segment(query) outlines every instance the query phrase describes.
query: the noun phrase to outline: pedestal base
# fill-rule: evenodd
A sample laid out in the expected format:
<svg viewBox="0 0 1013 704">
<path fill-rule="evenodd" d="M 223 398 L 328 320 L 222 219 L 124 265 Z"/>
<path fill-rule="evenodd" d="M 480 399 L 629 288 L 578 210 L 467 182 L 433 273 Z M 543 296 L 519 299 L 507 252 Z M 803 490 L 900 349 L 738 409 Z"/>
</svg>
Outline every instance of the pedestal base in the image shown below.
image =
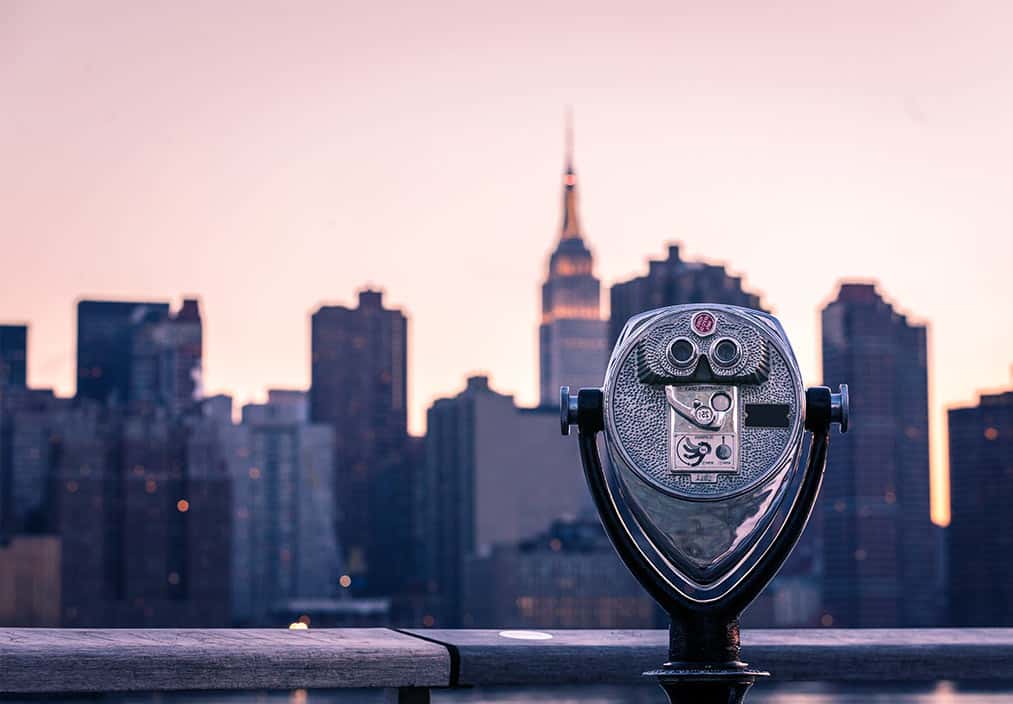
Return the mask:
<svg viewBox="0 0 1013 704">
<path fill-rule="evenodd" d="M 770 673 L 749 668 L 745 663 L 735 663 L 725 667 L 709 667 L 684 663 L 666 663 L 660 669 L 643 673 L 645 677 L 654 677 L 665 692 L 671 704 L 738 704 L 744 701 L 745 695 L 757 677 L 767 677 Z"/>
</svg>

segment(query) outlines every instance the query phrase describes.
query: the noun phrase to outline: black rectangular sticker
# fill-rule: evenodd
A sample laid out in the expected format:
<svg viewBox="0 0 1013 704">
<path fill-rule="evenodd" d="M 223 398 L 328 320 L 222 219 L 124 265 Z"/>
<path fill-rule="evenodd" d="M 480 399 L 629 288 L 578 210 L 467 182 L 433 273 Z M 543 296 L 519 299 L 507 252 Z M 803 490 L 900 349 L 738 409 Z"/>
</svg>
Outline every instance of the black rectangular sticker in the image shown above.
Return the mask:
<svg viewBox="0 0 1013 704">
<path fill-rule="evenodd" d="M 786 404 L 747 404 L 745 406 L 745 415 L 744 426 L 749 427 L 766 427 L 785 428 L 789 427 L 789 416 L 790 406 Z"/>
</svg>

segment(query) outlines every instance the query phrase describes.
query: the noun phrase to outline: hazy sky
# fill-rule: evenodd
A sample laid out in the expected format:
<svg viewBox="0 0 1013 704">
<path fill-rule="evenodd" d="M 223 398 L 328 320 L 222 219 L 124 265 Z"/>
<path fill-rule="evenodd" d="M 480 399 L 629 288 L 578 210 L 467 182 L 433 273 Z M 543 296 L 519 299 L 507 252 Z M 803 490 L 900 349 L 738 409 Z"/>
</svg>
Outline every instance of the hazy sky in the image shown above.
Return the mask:
<svg viewBox="0 0 1013 704">
<path fill-rule="evenodd" d="M 538 289 L 558 225 L 563 105 L 573 104 L 584 224 L 604 284 L 638 275 L 669 241 L 681 241 L 686 256 L 726 263 L 783 319 L 809 382 L 818 381 L 818 311 L 842 277 L 872 279 L 900 309 L 930 324 L 935 517 L 945 520 L 943 407 L 974 400 L 977 389 L 1008 385 L 1013 348 L 1013 208 L 1013 4 L 920 2 L 572 2 L 446 3 L 318 2 L 0 2 L 0 321 L 30 321 L 30 383 L 73 392 L 74 301 L 81 297 L 164 299 L 197 293 L 205 314 L 206 389 L 234 393 L 240 402 L 262 398 L 266 387 L 308 384 L 308 315 L 321 302 L 351 303 L 362 284 L 380 285 L 410 316 L 411 428 L 423 432 L 425 408 L 434 397 L 458 392 L 467 372 L 488 371 L 495 388 L 535 401 Z"/>
</svg>

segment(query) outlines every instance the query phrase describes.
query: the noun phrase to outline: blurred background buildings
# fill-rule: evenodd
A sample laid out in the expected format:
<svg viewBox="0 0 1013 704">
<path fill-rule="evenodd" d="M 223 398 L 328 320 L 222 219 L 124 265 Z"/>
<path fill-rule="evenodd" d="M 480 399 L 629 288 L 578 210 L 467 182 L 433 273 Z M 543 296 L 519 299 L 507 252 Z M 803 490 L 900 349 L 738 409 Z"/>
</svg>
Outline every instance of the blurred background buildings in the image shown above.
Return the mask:
<svg viewBox="0 0 1013 704">
<path fill-rule="evenodd" d="M 169 303 L 83 300 L 77 306 L 77 393 L 71 399 L 26 386 L 27 325 L 0 325 L 0 625 L 183 626 L 310 624 L 621 628 L 661 624 L 659 612 L 614 555 L 593 512 L 574 448 L 557 433 L 557 387 L 600 385 L 609 348 L 628 317 L 659 306 L 710 301 L 765 309 L 760 297 L 720 265 L 683 260 L 676 244 L 644 274 L 610 287 L 610 318 L 602 315 L 600 285 L 581 225 L 572 150 L 568 147 L 563 175 L 561 224 L 544 280 L 539 325 L 540 407 L 526 408 L 492 387 L 488 376 L 472 375 L 429 407 L 424 438 L 407 433 L 409 330 L 407 312 L 387 307 L 379 289 L 362 289 L 355 307 L 323 304 L 310 315 L 310 389 L 275 389 L 234 417 L 231 397 L 202 394 L 203 322 L 198 301 L 188 297 L 175 312 Z M 844 282 L 822 310 L 823 381 L 851 384 L 856 423 L 835 445 L 821 498 L 805 536 L 784 570 L 745 616 L 749 626 L 842 626 L 1013 625 L 1010 503 L 1013 499 L 1013 391 L 982 395 L 978 405 L 949 411 L 953 514 L 946 532 L 929 522 L 928 327 L 908 319 L 871 284 Z"/>
</svg>

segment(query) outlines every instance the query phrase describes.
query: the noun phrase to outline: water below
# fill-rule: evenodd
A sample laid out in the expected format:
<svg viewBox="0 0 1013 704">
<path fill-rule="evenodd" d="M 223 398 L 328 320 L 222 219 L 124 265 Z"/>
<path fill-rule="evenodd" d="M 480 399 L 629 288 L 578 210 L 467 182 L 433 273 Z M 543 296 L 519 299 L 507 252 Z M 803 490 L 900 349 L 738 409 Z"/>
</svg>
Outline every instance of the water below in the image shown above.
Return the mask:
<svg viewBox="0 0 1013 704">
<path fill-rule="evenodd" d="M 922 684 L 906 683 L 875 683 L 847 684 L 807 683 L 757 684 L 750 690 L 745 704 L 996 704 L 1013 702 L 1013 683 L 989 684 L 939 682 Z M 666 704 L 666 699 L 658 687 L 651 686 L 601 686 L 563 687 L 548 689 L 510 689 L 434 692 L 433 703 L 488 704 L 518 704 L 530 702 L 541 704 Z"/>
<path fill-rule="evenodd" d="M 766 683 L 755 684 L 746 698 L 747 704 L 1013 704 L 1013 682 L 991 683 L 961 683 L 953 682 L 919 683 Z M 663 694 L 655 685 L 639 686 L 565 686 L 550 688 L 507 688 L 434 690 L 432 700 L 437 704 L 667 704 Z M 297 690 L 289 692 L 203 692 L 113 694 L 88 698 L 60 696 L 45 697 L 46 704 L 86 704 L 96 701 L 107 704 L 379 704 L 385 701 L 384 694 L 376 690 Z M 0 697 L 0 702 L 7 704 L 21 701 L 39 704 L 39 698 Z"/>
</svg>

